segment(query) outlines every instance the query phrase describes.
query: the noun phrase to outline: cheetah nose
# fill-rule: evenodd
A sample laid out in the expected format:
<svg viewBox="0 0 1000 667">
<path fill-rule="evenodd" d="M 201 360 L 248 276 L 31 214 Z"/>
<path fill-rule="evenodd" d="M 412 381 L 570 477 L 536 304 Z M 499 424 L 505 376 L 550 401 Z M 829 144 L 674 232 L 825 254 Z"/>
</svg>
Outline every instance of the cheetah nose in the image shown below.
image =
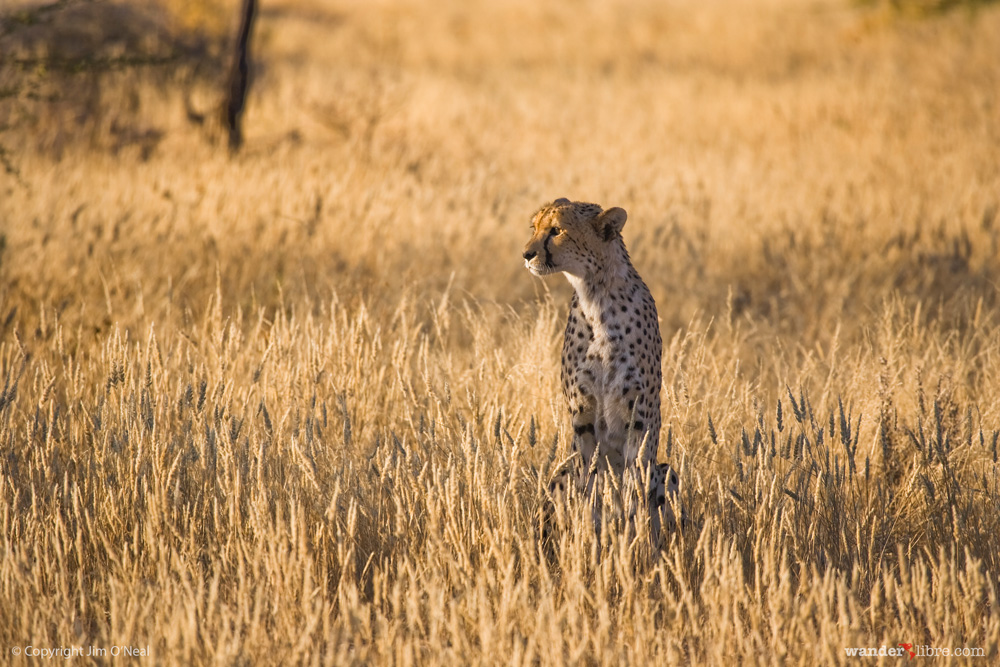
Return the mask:
<svg viewBox="0 0 1000 667">
<path fill-rule="evenodd" d="M 533 251 L 525 251 L 523 254 L 523 258 L 527 261 L 529 261 L 535 257 L 537 256 L 537 252 Z"/>
</svg>

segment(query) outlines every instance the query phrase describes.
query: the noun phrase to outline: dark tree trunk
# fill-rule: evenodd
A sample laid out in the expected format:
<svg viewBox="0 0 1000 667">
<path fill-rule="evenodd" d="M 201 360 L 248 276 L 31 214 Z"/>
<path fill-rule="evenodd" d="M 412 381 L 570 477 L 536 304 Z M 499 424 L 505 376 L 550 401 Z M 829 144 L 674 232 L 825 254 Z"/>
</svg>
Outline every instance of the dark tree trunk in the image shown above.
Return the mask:
<svg viewBox="0 0 1000 667">
<path fill-rule="evenodd" d="M 257 0 L 243 0 L 240 25 L 234 51 L 234 56 L 228 79 L 227 94 L 223 107 L 224 122 L 228 131 L 230 152 L 237 152 L 243 142 L 241 119 L 249 84 L 249 41 L 256 12 Z"/>
</svg>

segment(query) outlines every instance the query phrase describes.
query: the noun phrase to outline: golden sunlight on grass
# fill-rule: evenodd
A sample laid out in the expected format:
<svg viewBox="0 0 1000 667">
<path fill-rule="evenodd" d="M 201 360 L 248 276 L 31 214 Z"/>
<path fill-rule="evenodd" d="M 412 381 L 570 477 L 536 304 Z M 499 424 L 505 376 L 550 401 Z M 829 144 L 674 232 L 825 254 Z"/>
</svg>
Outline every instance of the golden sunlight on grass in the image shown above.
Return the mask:
<svg viewBox="0 0 1000 667">
<path fill-rule="evenodd" d="M 142 664 L 631 664 L 857 664 L 845 648 L 913 645 L 983 650 L 953 663 L 989 664 L 999 659 L 1000 218 L 1000 7 L 916 15 L 832 0 L 531 2 L 263 0 L 255 36 L 258 66 L 247 108 L 245 149 L 232 158 L 184 113 L 215 100 L 205 78 L 126 70 L 70 79 L 90 96 L 0 98 L 0 143 L 19 175 L 0 172 L 0 649 L 26 665 L 39 659 L 27 649 L 149 647 Z M 540 543 L 545 480 L 566 453 L 571 432 L 559 386 L 559 351 L 570 288 L 564 279 L 534 279 L 519 260 L 532 211 L 558 196 L 628 209 L 624 240 L 658 304 L 664 343 L 661 459 L 682 471 L 681 500 L 694 522 L 656 553 L 610 529 L 597 538 L 579 511 L 566 516 L 556 544 Z M 215 32 L 237 4 L 176 2 L 141 14 L 168 33 L 203 23 Z"/>
</svg>

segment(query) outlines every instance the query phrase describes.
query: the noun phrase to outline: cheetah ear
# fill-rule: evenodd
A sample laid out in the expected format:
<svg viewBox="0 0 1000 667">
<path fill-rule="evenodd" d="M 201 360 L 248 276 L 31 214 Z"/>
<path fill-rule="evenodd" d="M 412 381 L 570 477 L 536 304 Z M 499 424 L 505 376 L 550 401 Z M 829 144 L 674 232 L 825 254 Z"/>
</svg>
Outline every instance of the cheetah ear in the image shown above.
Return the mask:
<svg viewBox="0 0 1000 667">
<path fill-rule="evenodd" d="M 606 241 L 612 240 L 623 228 L 627 218 L 627 214 L 625 210 L 619 207 L 613 207 L 599 214 L 594 220 L 594 227 L 598 234 Z"/>
<path fill-rule="evenodd" d="M 571 203 L 569 199 L 565 198 L 557 198 L 553 203 L 553 205 L 564 205 L 569 204 Z"/>
</svg>

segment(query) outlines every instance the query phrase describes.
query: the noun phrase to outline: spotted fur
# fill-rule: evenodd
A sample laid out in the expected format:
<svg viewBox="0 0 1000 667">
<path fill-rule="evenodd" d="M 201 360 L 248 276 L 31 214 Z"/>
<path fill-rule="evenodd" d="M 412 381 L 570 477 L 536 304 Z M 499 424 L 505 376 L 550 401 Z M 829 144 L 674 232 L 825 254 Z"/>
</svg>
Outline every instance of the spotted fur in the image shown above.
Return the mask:
<svg viewBox="0 0 1000 667">
<path fill-rule="evenodd" d="M 574 288 L 563 344 L 561 364 L 562 388 L 568 404 L 573 429 L 572 452 L 579 455 L 576 466 L 563 466 L 549 486 L 557 494 L 571 479 L 579 490 L 590 495 L 597 473 L 609 472 L 637 492 L 648 483 L 642 495 L 648 496 L 654 530 L 659 531 L 658 507 L 670 512 L 667 496 L 677 492 L 677 475 L 665 464 L 656 465 L 660 429 L 661 339 L 655 302 L 631 262 L 620 233 L 628 216 L 622 208 L 602 209 L 599 205 L 559 199 L 535 212 L 531 222 L 532 235 L 523 252 L 526 267 L 537 277 L 562 272 Z M 636 502 L 632 502 L 630 515 L 634 515 Z"/>
</svg>

